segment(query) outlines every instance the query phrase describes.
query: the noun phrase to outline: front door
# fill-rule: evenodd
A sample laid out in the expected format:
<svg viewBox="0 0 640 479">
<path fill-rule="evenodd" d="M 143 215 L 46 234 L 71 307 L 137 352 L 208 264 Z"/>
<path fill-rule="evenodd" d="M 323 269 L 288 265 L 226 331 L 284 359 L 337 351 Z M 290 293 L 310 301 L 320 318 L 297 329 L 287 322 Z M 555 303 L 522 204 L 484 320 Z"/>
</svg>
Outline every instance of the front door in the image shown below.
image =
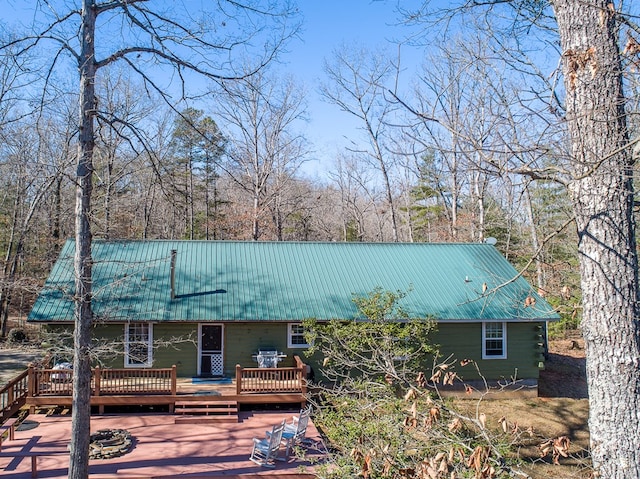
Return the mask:
<svg viewBox="0 0 640 479">
<path fill-rule="evenodd" d="M 200 324 L 199 345 L 199 363 L 198 367 L 200 376 L 223 376 L 224 372 L 223 367 L 223 325 L 217 324 Z"/>
</svg>

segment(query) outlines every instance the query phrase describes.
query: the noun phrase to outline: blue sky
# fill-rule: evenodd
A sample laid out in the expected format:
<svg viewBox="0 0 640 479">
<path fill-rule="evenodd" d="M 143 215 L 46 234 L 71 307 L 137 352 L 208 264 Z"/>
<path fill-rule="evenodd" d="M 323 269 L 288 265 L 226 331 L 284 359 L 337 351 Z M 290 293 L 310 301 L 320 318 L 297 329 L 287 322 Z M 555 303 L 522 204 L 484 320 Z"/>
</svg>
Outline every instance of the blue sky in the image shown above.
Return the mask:
<svg viewBox="0 0 640 479">
<path fill-rule="evenodd" d="M 389 48 L 394 54 L 396 49 L 390 48 L 389 42 L 401 38 L 408 33 L 406 27 L 398 26 L 398 15 L 395 10 L 396 0 L 325 0 L 321 2 L 312 0 L 300 0 L 299 5 L 304 17 L 303 31 L 300 40 L 296 40 L 290 47 L 290 52 L 284 59 L 289 61 L 284 69 L 303 81 L 309 91 L 309 123 L 306 136 L 313 142 L 318 161 L 312 161 L 307 170 L 321 172 L 330 167 L 330 162 L 339 146 L 345 145 L 344 135 L 352 137 L 357 134 L 357 124 L 348 114 L 340 111 L 336 106 L 327 104 L 321 100 L 318 92 L 319 82 L 326 80 L 322 68 L 324 59 L 330 59 L 333 50 L 343 44 L 364 45 L 374 49 Z M 403 46 L 402 57 L 410 70 L 420 64 L 422 51 Z"/>
</svg>

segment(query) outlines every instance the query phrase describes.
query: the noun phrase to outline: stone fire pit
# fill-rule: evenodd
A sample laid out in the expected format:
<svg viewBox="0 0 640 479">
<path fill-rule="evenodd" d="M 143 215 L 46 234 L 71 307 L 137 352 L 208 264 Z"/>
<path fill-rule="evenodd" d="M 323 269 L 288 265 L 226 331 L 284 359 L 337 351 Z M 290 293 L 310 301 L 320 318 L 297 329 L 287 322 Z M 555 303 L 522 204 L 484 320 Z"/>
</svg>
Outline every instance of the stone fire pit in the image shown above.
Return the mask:
<svg viewBox="0 0 640 479">
<path fill-rule="evenodd" d="M 98 431 L 90 436 L 90 444 L 89 459 L 107 459 L 121 456 L 129 452 L 132 444 L 131 434 L 127 431 L 122 429 L 104 429 Z"/>
</svg>

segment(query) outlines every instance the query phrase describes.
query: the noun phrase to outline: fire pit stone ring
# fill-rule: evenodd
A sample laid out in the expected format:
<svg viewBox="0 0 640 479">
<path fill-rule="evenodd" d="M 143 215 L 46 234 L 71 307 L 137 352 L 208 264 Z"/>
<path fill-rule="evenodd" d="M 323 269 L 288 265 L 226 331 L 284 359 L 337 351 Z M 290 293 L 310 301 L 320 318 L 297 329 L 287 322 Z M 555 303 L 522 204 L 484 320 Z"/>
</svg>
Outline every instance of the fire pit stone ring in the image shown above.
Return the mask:
<svg viewBox="0 0 640 479">
<path fill-rule="evenodd" d="M 90 435 L 90 444 L 89 459 L 107 459 L 121 456 L 129 452 L 132 444 L 131 434 L 127 430 L 119 429 L 102 429 Z"/>
</svg>

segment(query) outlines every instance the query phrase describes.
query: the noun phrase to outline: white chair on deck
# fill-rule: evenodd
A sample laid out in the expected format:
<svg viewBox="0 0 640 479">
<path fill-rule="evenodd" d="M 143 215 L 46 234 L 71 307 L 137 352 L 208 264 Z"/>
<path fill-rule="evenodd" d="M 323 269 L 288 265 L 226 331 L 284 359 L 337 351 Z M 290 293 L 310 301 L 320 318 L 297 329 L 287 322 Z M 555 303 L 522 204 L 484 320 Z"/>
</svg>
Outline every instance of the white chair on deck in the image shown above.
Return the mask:
<svg viewBox="0 0 640 479">
<path fill-rule="evenodd" d="M 293 416 L 291 423 L 285 423 L 284 429 L 282 434 L 281 441 L 286 444 L 285 458 L 288 458 L 293 447 L 301 443 L 305 439 L 307 427 L 311 411 L 311 406 L 301 410 L 299 416 Z M 267 438 L 271 434 L 267 431 Z"/>
<path fill-rule="evenodd" d="M 282 440 L 282 436 L 285 426 L 285 421 L 283 420 L 281 424 L 274 426 L 272 430 L 267 433 L 267 437 L 264 439 L 253 438 L 253 448 L 251 453 L 250 460 L 263 467 L 275 467 L 275 463 L 280 447 Z"/>
</svg>

